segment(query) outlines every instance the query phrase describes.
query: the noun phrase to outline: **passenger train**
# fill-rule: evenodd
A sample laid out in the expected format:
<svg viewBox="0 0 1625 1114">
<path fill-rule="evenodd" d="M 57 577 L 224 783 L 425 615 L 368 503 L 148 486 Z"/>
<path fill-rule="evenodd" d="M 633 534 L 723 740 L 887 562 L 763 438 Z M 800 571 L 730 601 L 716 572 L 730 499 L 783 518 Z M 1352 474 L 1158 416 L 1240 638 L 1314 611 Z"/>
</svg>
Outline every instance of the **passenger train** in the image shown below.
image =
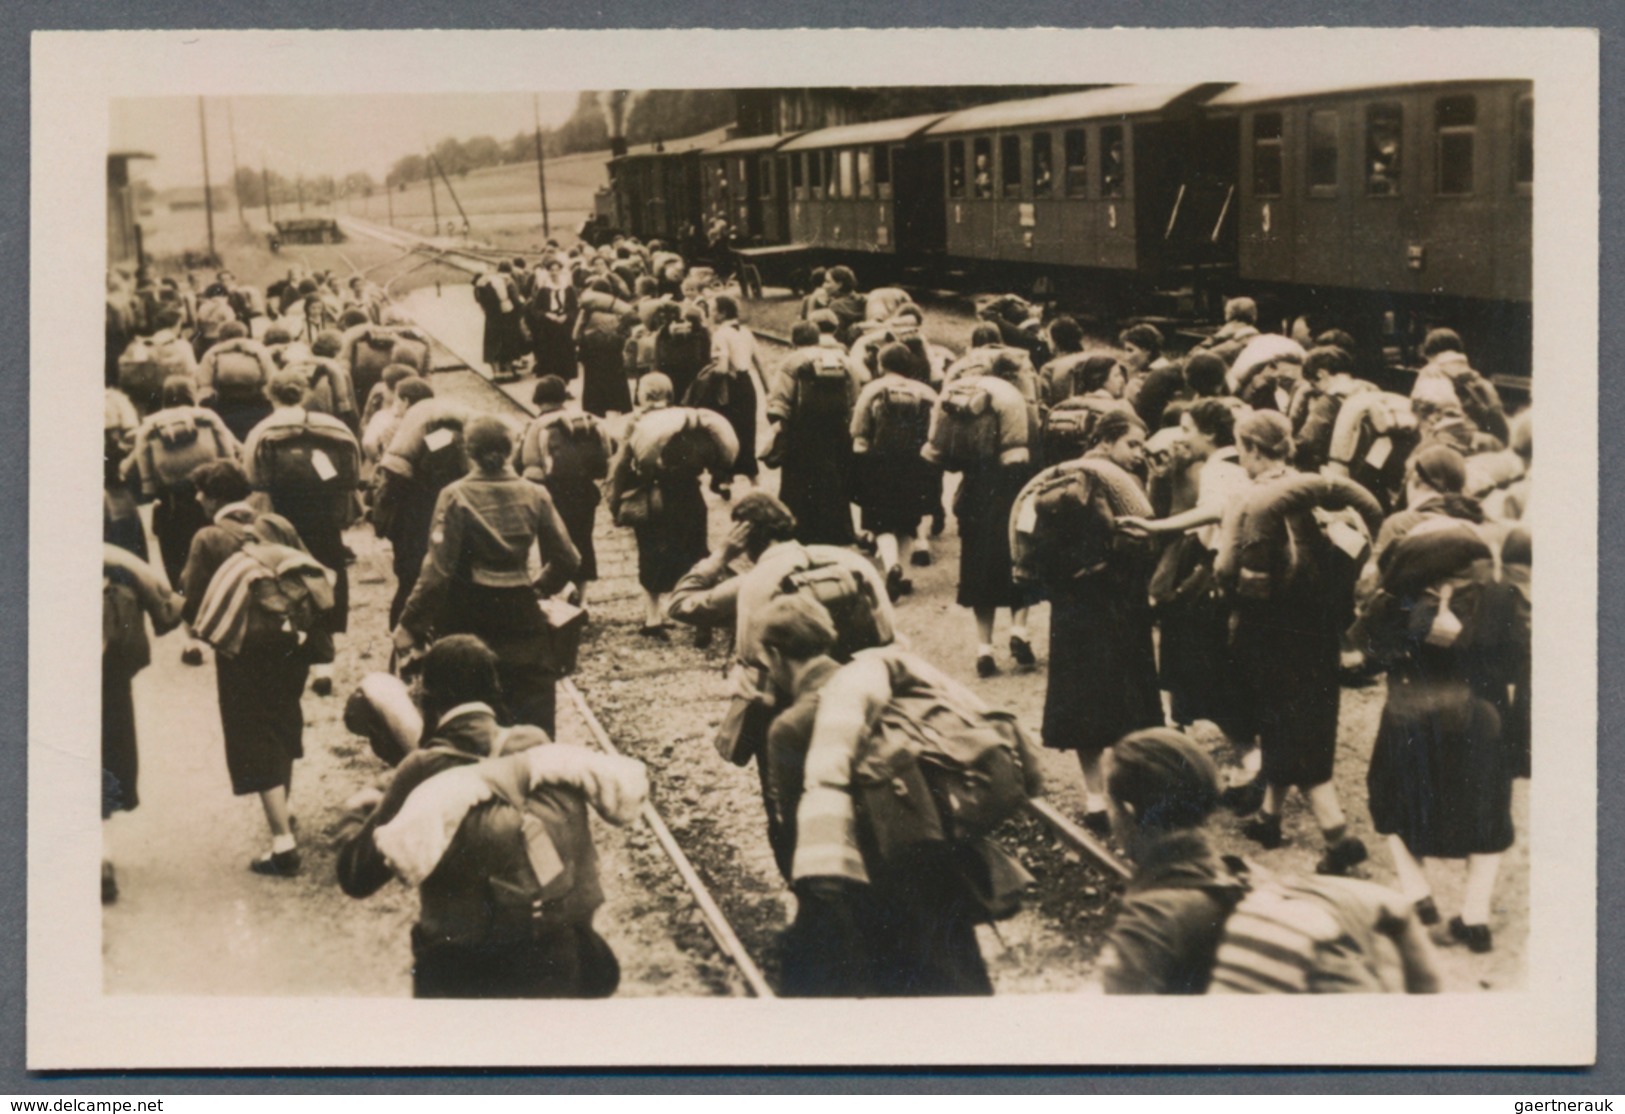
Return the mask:
<svg viewBox="0 0 1625 1114">
<path fill-rule="evenodd" d="M 1171 322 L 1211 320 L 1224 296 L 1250 294 L 1269 325 L 1305 316 L 1312 329 L 1336 325 L 1355 333 L 1363 353 L 1388 365 L 1400 364 L 1428 326 L 1447 322 L 1466 336 L 1475 365 L 1515 387 L 1529 375 L 1534 92 L 1528 80 L 1481 80 L 1399 85 L 1219 84 L 1115 86 L 791 134 L 763 135 L 611 159 L 603 221 L 642 238 L 681 239 L 725 219 L 738 260 L 783 276 L 834 263 L 851 264 L 867 286 L 888 282 L 972 290 L 1022 290 L 1119 321 L 1132 316 L 1162 317 Z"/>
</svg>

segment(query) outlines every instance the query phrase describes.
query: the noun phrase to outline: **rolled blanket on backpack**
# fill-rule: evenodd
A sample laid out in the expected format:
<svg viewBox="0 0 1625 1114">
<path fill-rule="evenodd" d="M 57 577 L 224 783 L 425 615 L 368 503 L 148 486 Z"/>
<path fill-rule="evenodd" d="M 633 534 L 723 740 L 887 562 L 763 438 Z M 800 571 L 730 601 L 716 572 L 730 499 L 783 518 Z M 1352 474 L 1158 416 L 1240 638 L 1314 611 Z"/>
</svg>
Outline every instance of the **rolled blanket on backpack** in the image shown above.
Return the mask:
<svg viewBox="0 0 1625 1114">
<path fill-rule="evenodd" d="M 1288 476 L 1254 491 L 1244 504 L 1238 525 L 1233 559 L 1241 579 L 1265 582 L 1278 573 L 1289 577 L 1299 558 L 1295 547 L 1289 544 L 1288 521 L 1295 515 L 1315 509 L 1330 511 L 1352 510 L 1360 516 L 1372 537 L 1380 530 L 1383 515 L 1380 505 L 1365 488 L 1347 478 L 1299 473 Z M 1287 567 L 1283 570 L 1276 567 L 1278 554 L 1287 552 Z M 1219 569 L 1220 575 L 1229 575 L 1230 569 Z"/>
<path fill-rule="evenodd" d="M 733 462 L 739 451 L 738 438 L 725 418 L 713 411 L 683 407 L 670 407 L 646 412 L 639 416 L 627 435 L 627 445 L 640 475 L 651 476 L 675 469 L 696 474 L 702 471 L 724 468 Z M 667 453 L 674 441 L 693 442 L 680 453 Z"/>
<path fill-rule="evenodd" d="M 1271 334 L 1262 334 L 1251 339 L 1237 356 L 1230 368 L 1226 378 L 1226 386 L 1231 394 L 1241 396 L 1246 392 L 1256 374 L 1266 366 L 1282 358 L 1286 358 L 1302 365 L 1306 354 L 1302 345 L 1288 337 Z"/>
<path fill-rule="evenodd" d="M 1389 550 L 1385 557 L 1381 578 L 1381 589 L 1400 599 L 1411 597 L 1431 585 L 1461 572 L 1476 561 L 1492 559 L 1490 546 L 1473 526 L 1459 520 L 1440 517 L 1416 527 Z"/>
</svg>

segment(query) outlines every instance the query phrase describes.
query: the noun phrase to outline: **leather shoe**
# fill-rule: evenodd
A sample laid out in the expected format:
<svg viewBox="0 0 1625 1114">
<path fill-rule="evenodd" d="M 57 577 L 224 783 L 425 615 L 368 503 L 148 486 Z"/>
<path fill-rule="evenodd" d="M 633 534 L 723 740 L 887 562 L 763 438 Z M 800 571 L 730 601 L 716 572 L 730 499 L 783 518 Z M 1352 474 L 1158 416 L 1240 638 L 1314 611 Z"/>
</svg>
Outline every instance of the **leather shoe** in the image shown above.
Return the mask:
<svg viewBox="0 0 1625 1114">
<path fill-rule="evenodd" d="M 1467 925 L 1460 916 L 1452 918 L 1449 924 L 1449 933 L 1453 939 L 1466 943 L 1470 951 L 1480 954 L 1490 952 L 1493 947 L 1491 930 L 1487 924 Z"/>
<path fill-rule="evenodd" d="M 1261 814 L 1242 826 L 1242 834 L 1265 849 L 1279 848 L 1284 842 L 1280 817 Z"/>
<path fill-rule="evenodd" d="M 1352 867 L 1365 861 L 1368 856 L 1368 851 L 1362 840 L 1352 836 L 1344 836 L 1326 850 L 1316 867 L 1316 873 L 1326 875 L 1343 875 Z"/>
<path fill-rule="evenodd" d="M 917 549 L 910 555 L 910 562 L 912 566 L 920 568 L 929 567 L 932 563 L 932 555 L 928 550 L 922 549 Z"/>
<path fill-rule="evenodd" d="M 1083 820 L 1083 827 L 1092 834 L 1103 839 L 1108 837 L 1111 832 L 1109 813 L 1103 809 L 1085 813 Z"/>
<path fill-rule="evenodd" d="M 1027 639 L 1016 636 L 1011 636 L 1009 643 L 1010 652 L 1015 663 L 1019 666 L 1028 668 L 1036 666 L 1036 658 L 1031 646 Z"/>
<path fill-rule="evenodd" d="M 1415 902 L 1414 907 L 1418 921 L 1425 926 L 1434 926 L 1440 923 L 1441 917 L 1433 896 L 1427 896 Z"/>
<path fill-rule="evenodd" d="M 300 873 L 302 862 L 300 853 L 296 848 L 290 851 L 273 853 L 250 861 L 249 868 L 253 873 L 275 877 L 292 877 Z"/>
<path fill-rule="evenodd" d="M 998 674 L 999 670 L 993 655 L 989 654 L 980 654 L 976 660 L 976 668 L 978 677 L 983 679 L 990 678 Z"/>
<path fill-rule="evenodd" d="M 1254 781 L 1229 787 L 1221 793 L 1220 800 L 1223 805 L 1238 815 L 1248 815 L 1257 811 L 1262 807 L 1264 795 L 1264 787 L 1260 781 L 1256 779 Z"/>
<path fill-rule="evenodd" d="M 181 657 L 182 663 L 188 666 L 201 666 L 203 663 L 203 655 L 200 647 L 193 645 L 189 645 L 183 649 Z"/>
</svg>

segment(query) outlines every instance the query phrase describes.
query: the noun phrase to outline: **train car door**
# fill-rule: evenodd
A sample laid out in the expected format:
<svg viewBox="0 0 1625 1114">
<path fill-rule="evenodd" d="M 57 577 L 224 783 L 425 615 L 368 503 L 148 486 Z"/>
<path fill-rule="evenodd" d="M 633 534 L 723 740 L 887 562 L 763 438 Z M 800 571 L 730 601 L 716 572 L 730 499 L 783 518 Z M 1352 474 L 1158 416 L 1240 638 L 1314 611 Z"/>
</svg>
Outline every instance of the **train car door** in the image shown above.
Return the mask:
<svg viewBox="0 0 1625 1114">
<path fill-rule="evenodd" d="M 935 142 L 912 147 L 897 147 L 892 162 L 897 249 L 900 254 L 941 254 L 947 249 L 947 204 L 944 186 L 945 155 L 943 143 Z"/>
<path fill-rule="evenodd" d="M 1350 258 L 1363 248 L 1351 240 L 1350 202 L 1352 169 L 1348 164 L 1346 139 L 1352 133 L 1350 105 L 1332 101 L 1323 101 L 1292 112 L 1298 127 L 1301 179 L 1287 188 L 1296 192 L 1297 219 L 1294 274 L 1299 283 L 1321 286 L 1347 285 Z"/>
<path fill-rule="evenodd" d="M 1288 154 L 1293 130 L 1287 113 L 1276 107 L 1248 111 L 1242 115 L 1241 207 L 1238 213 L 1242 278 L 1278 282 L 1294 282 L 1295 210 L 1290 188 L 1292 166 Z"/>
<path fill-rule="evenodd" d="M 1096 244 L 1098 265 L 1111 269 L 1132 270 L 1138 265 L 1136 215 L 1133 188 L 1133 130 L 1126 124 L 1106 124 L 1099 127 L 1098 168 L 1099 202 L 1097 208 Z"/>
<path fill-rule="evenodd" d="M 1353 105 L 1351 161 L 1348 186 L 1353 196 L 1349 240 L 1337 246 L 1342 274 L 1337 284 L 1359 289 L 1402 293 L 1420 290 L 1420 272 L 1411 269 L 1410 246 L 1417 241 L 1422 182 L 1417 115 L 1423 99 L 1394 92 L 1363 98 Z"/>
<path fill-rule="evenodd" d="M 1510 192 L 1512 183 L 1495 181 L 1490 171 L 1491 137 L 1506 130 L 1493 99 L 1484 88 L 1443 91 L 1422 98 L 1422 126 L 1427 148 L 1423 170 L 1423 192 L 1426 226 L 1423 232 L 1421 271 L 1427 289 L 1441 289 L 1455 295 L 1491 297 L 1496 248 L 1501 236 L 1495 226 L 1498 196 Z"/>
</svg>

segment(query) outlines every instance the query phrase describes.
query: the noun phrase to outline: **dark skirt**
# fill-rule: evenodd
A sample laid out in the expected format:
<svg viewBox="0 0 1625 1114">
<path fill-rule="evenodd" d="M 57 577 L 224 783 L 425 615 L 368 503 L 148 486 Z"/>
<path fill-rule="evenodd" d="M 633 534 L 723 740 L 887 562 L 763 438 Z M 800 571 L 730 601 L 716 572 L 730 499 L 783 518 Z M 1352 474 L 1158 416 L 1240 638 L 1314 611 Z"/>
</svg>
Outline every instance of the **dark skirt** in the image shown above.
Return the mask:
<svg viewBox="0 0 1625 1114">
<path fill-rule="evenodd" d="M 158 542 L 162 564 L 171 586 L 178 588 L 194 535 L 209 523 L 209 518 L 198 501 L 193 486 L 188 482 L 160 494 L 154 502 L 152 522 L 153 532 Z"/>
<path fill-rule="evenodd" d="M 803 544 L 851 545 L 854 539 L 848 488 L 850 457 L 847 445 L 831 445 L 826 453 L 804 451 L 787 453 L 781 472 L 779 496 L 795 515 L 797 522 L 795 539 Z"/>
<path fill-rule="evenodd" d="M 471 634 L 480 638 L 496 656 L 503 707 L 497 710 L 504 724 L 524 723 L 540 727 L 551 736 L 555 728 L 555 686 L 559 675 L 550 628 L 530 586 L 491 587 L 455 580 L 449 586 L 441 620 L 434 631 L 437 638 L 453 634 Z"/>
<path fill-rule="evenodd" d="M 620 982 L 620 968 L 612 949 L 589 925 L 557 925 L 540 930 L 533 939 L 513 942 L 427 942 L 416 927 L 413 931 L 413 993 L 416 998 L 604 998 L 613 994 Z"/>
<path fill-rule="evenodd" d="M 545 485 L 570 538 L 581 559 L 577 580 L 583 584 L 597 579 L 596 555 L 593 537 L 597 508 L 601 500 L 601 494 L 596 483 L 589 481 L 566 482 L 550 481 Z"/>
<path fill-rule="evenodd" d="M 633 407 L 623 359 L 624 342 L 618 335 L 587 331 L 580 340 L 580 357 L 583 380 L 582 389 L 582 409 L 601 418 L 611 412 L 630 413 Z"/>
<path fill-rule="evenodd" d="M 639 582 L 645 591 L 656 594 L 668 593 L 694 565 L 706 556 L 709 548 L 707 510 L 698 477 L 661 480 L 661 508 L 651 521 L 633 528 L 638 546 Z"/>
<path fill-rule="evenodd" d="M 1310 788 L 1331 780 L 1334 764 L 1341 691 L 1339 679 L 1340 644 L 1338 627 L 1322 606 L 1292 601 L 1249 603 L 1238 609 L 1230 646 L 1230 669 L 1240 691 L 1232 723 L 1246 723 L 1249 731 L 1231 736 L 1242 742 L 1256 733 L 1261 749 L 1263 779 L 1273 786 Z"/>
<path fill-rule="evenodd" d="M 1210 720 L 1228 733 L 1238 724 L 1238 717 L 1232 708 L 1234 684 L 1228 674 L 1229 608 L 1221 599 L 1204 594 L 1160 613 L 1159 670 L 1160 685 L 1169 692 L 1173 722 L 1184 727 L 1200 720 Z"/>
<path fill-rule="evenodd" d="M 132 688 L 133 675 L 125 668 L 104 662 L 102 674 L 102 757 L 103 779 L 102 814 L 104 820 L 114 812 L 133 810 L 140 804 L 137 791 L 138 755 Z"/>
<path fill-rule="evenodd" d="M 554 375 L 567 381 L 573 380 L 577 374 L 576 348 L 572 335 L 572 324 L 532 319 L 532 350 L 534 357 L 534 374 L 538 377 Z"/>
<path fill-rule="evenodd" d="M 1146 592 L 1113 577 L 1099 574 L 1057 589 L 1051 593 L 1050 648 L 1042 736 L 1046 747 L 1097 755 L 1132 731 L 1163 724 L 1148 606 L 1142 604 Z"/>
<path fill-rule="evenodd" d="M 518 309 L 506 313 L 487 309 L 483 336 L 482 357 L 487 364 L 510 363 L 518 359 L 525 353 L 526 345 Z"/>
<path fill-rule="evenodd" d="M 918 456 L 902 458 L 884 457 L 870 453 L 853 457 L 852 471 L 854 500 L 861 506 L 863 529 L 876 534 L 891 534 L 901 537 L 914 537 L 922 519 L 941 507 L 942 471 Z"/>
<path fill-rule="evenodd" d="M 956 599 L 960 606 L 972 608 L 1020 608 L 1028 605 L 1027 593 L 1014 584 L 1009 539 L 1009 521 L 1014 502 L 1029 476 L 1028 469 L 988 463 L 965 471 L 955 505 L 961 539 L 960 576 Z"/>
<path fill-rule="evenodd" d="M 871 864 L 871 884 L 847 887 L 836 896 L 822 897 L 809 893 L 798 904 L 797 918 L 785 933 L 781 942 L 782 992 L 787 997 L 861 997 L 986 996 L 994 992 L 975 932 L 977 916 L 954 844 L 938 841 L 907 846 L 889 862 Z"/>
<path fill-rule="evenodd" d="M 306 651 L 292 634 L 274 633 L 250 643 L 237 655 L 216 654 L 217 693 L 225 744 L 227 766 L 234 794 L 242 796 L 290 785 L 293 761 L 303 756 L 302 737 L 304 722 L 300 699 L 305 686 L 308 668 Z"/>
<path fill-rule="evenodd" d="M 728 387 L 726 404 L 706 406 L 728 421 L 738 441 L 738 451 L 728 473 L 733 476 L 757 477 L 759 470 L 756 448 L 757 432 L 757 395 L 753 379 L 747 371 L 731 375 Z"/>
<path fill-rule="evenodd" d="M 1370 811 L 1378 833 L 1400 836 L 1413 855 L 1455 858 L 1503 851 L 1512 845 L 1514 834 L 1511 812 L 1512 758 L 1502 740 L 1501 720 L 1492 705 L 1458 682 L 1413 683 L 1392 675 L 1367 778 Z"/>
</svg>

